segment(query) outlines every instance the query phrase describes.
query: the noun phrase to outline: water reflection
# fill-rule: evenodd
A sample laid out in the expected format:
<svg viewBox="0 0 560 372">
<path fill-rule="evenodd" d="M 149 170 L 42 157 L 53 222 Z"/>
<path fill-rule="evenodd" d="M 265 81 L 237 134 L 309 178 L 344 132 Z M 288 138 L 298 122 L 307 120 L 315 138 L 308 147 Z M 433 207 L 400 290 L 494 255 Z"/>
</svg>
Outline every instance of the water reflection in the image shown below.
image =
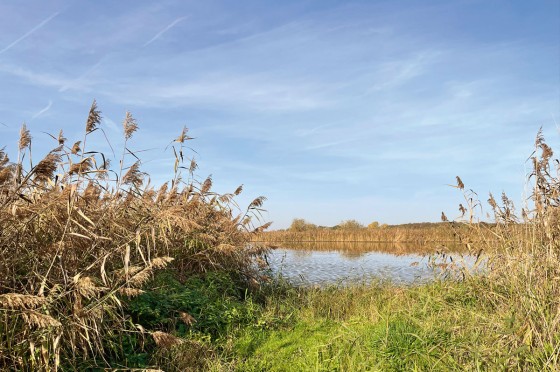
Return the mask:
<svg viewBox="0 0 560 372">
<path fill-rule="evenodd" d="M 464 256 L 460 253 L 449 253 L 433 262 L 433 257 L 431 253 L 438 251 L 453 252 L 452 248 L 439 246 L 435 244 L 431 247 L 393 243 L 323 243 L 308 243 L 293 245 L 286 244 L 286 247 L 274 249 L 269 255 L 268 260 L 273 272 L 286 278 L 296 284 L 319 284 L 338 283 L 375 278 L 388 279 L 394 282 L 403 283 L 421 282 L 432 279 L 442 272 L 441 268 L 447 264 L 471 266 L 475 260 L 473 256 Z"/>
<path fill-rule="evenodd" d="M 386 242 L 287 242 L 282 244 L 282 248 L 286 248 L 305 251 L 337 251 L 341 252 L 349 257 L 358 257 L 366 253 L 374 251 L 387 253 L 395 255 L 416 254 L 424 255 L 425 254 L 432 254 L 438 252 L 465 252 L 464 247 L 457 243 L 434 243 Z"/>
</svg>

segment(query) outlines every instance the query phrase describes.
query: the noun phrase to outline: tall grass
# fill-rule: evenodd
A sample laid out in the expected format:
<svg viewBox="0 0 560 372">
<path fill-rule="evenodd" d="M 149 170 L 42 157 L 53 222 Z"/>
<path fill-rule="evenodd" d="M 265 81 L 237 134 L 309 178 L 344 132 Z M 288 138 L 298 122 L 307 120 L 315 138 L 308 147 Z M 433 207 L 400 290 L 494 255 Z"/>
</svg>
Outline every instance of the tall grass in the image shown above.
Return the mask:
<svg viewBox="0 0 560 372">
<path fill-rule="evenodd" d="M 144 292 L 154 272 L 165 268 L 173 270 L 178 277 L 187 277 L 196 273 L 219 270 L 235 273 L 239 280 L 250 282 L 258 278 L 253 260 L 263 254 L 263 250 L 247 243 L 264 198 L 258 197 L 243 212 L 238 209 L 235 198 L 241 191 L 241 186 L 231 194 L 218 194 L 212 191 L 212 180 L 197 181 L 194 176 L 196 162 L 187 152 L 186 142 L 191 140 L 185 127 L 170 147 L 175 157 L 170 180 L 157 189 L 149 184 L 148 175 L 141 171 L 142 161 L 132 149 L 132 138 L 139 125 L 128 112 L 123 122 L 124 143 L 118 163 L 113 167 L 107 155 L 89 148 L 93 136 L 102 135 L 101 114 L 94 100 L 88 114 L 82 139 L 69 143 L 62 132 L 52 137 L 54 148 L 38 162 L 31 158 L 32 136 L 24 124 L 21 129 L 16 162 L 11 162 L 5 150 L 0 151 L 0 303 L 0 369 L 25 370 L 55 370 L 59 368 L 80 369 L 112 366 L 112 361 L 124 361 L 127 343 L 148 338 L 164 349 L 183 342 L 167 333 L 134 325 L 123 309 L 123 302 Z"/>
<path fill-rule="evenodd" d="M 560 171 L 558 160 L 553 159 L 553 151 L 546 143 L 540 129 L 535 141 L 535 150 L 531 156 L 532 170 L 528 178 L 532 186 L 532 192 L 525 206 L 517 214 L 514 203 L 503 193 L 499 202 L 490 193 L 488 203 L 492 209 L 496 225 L 493 233 L 498 241 L 480 245 L 481 249 L 489 250 L 494 248 L 489 255 L 489 274 L 483 279 L 482 296 L 500 311 L 510 311 L 514 331 L 500 339 L 495 347 L 527 347 L 540 354 L 540 362 L 545 367 L 553 369 L 560 368 L 560 181 Z"/>
<path fill-rule="evenodd" d="M 417 226 L 409 225 L 398 225 L 372 229 L 367 228 L 353 229 L 336 229 L 316 228 L 303 231 L 282 230 L 262 232 L 253 236 L 253 240 L 263 242 L 275 244 L 290 242 L 336 242 L 340 243 L 345 242 L 388 242 L 433 243 L 437 242 L 460 243 L 467 238 L 473 240 L 478 238 L 478 235 L 472 232 L 471 230 L 458 225 L 451 229 L 446 224 L 436 223 L 431 224 L 422 224 Z"/>
</svg>

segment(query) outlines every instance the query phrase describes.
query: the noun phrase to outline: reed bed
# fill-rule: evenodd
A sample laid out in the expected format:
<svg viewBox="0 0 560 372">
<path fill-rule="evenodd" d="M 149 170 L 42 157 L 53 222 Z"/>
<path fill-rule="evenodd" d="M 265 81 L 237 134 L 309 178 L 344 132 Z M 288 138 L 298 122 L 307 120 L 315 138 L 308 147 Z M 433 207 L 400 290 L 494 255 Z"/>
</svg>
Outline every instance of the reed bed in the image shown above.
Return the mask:
<svg viewBox="0 0 560 372">
<path fill-rule="evenodd" d="M 369 229 L 365 228 L 359 229 L 336 229 L 318 228 L 301 231 L 282 230 L 262 232 L 253 236 L 254 241 L 276 244 L 291 242 L 334 242 L 338 243 L 349 242 L 384 242 L 419 243 L 423 244 L 428 243 L 462 243 L 466 241 L 471 241 L 479 239 L 478 233 L 473 232 L 472 229 L 467 228 L 461 224 L 455 224 L 453 227 L 448 224 L 423 224 L 422 226 L 412 227 L 405 225 L 397 225 L 384 228 Z"/>
<path fill-rule="evenodd" d="M 328 242 L 320 241 L 314 242 L 288 241 L 281 244 L 281 248 L 286 248 L 298 250 L 323 251 L 334 251 L 356 255 L 374 251 L 397 255 L 416 254 L 420 255 L 453 252 L 462 252 L 466 251 L 464 245 L 460 244 L 455 244 L 448 242 L 426 243 L 404 242 L 365 242 L 361 241 L 357 242 Z"/>
<path fill-rule="evenodd" d="M 261 248 L 247 244 L 264 198 L 257 198 L 242 212 L 234 201 L 241 189 L 222 195 L 213 192 L 211 177 L 201 182 L 193 176 L 197 164 L 187 152 L 186 142 L 191 140 L 185 127 L 169 147 L 175 156 L 175 163 L 170 165 L 171 180 L 157 189 L 150 185 L 148 175 L 141 171 L 142 162 L 133 149 L 132 138 L 139 125 L 128 112 L 123 122 L 124 145 L 116 166 L 112 166 L 108 156 L 87 146 L 95 137 L 102 138 L 101 115 L 94 100 L 87 116 L 83 138 L 69 143 L 62 132 L 52 137 L 54 149 L 37 162 L 32 157 L 32 136 L 24 124 L 21 129 L 16 162 L 12 162 L 4 150 L 0 151 L 0 303 L 0 370 L 42 370 L 103 368 L 126 365 L 125 346 L 133 342 L 167 348 L 183 342 L 173 335 L 135 325 L 124 310 L 123 302 L 150 289 L 146 287 L 155 272 L 165 269 L 174 271 L 177 277 L 187 277 L 199 273 L 219 270 L 235 273 L 239 280 L 250 282 L 259 278 L 253 262 L 265 252 Z"/>
<path fill-rule="evenodd" d="M 494 347 L 505 348 L 518 353 L 528 353 L 528 357 L 537 357 L 536 365 L 543 370 L 558 370 L 560 366 L 560 194 L 560 172 L 559 161 L 553 158 L 553 151 L 546 143 L 541 129 L 538 133 L 535 142 L 535 151 L 531 154 L 532 170 L 527 178 L 532 192 L 525 206 L 517 210 L 513 202 L 504 194 L 497 200 L 491 193 L 487 201 L 492 210 L 497 227 L 491 231 L 495 239 L 485 240 L 469 248 L 489 251 L 488 260 L 489 273 L 477 283 L 484 299 L 503 314 L 511 329 L 511 333 L 501 336 Z M 471 190 L 466 191 L 459 179 L 457 187 L 463 191 L 468 211 L 480 204 Z M 475 231 L 480 232 L 476 225 L 470 224 Z M 519 365 L 523 368 L 522 359 Z"/>
</svg>

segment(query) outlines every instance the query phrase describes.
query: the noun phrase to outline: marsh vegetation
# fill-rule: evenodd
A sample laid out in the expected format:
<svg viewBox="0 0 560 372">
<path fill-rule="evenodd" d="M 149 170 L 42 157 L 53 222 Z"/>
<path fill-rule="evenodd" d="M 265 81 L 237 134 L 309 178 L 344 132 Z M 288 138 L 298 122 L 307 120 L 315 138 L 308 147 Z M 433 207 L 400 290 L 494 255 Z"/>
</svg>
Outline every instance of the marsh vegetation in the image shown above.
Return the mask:
<svg viewBox="0 0 560 372">
<path fill-rule="evenodd" d="M 264 242 L 274 245 L 282 244 L 333 243 L 339 244 L 352 243 L 413 243 L 419 246 L 429 247 L 437 243 L 456 247 L 469 241 L 491 238 L 491 231 L 492 225 L 487 223 L 480 223 L 482 229 L 475 231 L 462 224 L 445 222 L 437 223 L 415 223 L 396 225 L 381 224 L 374 222 L 366 227 L 354 220 L 344 221 L 333 227 L 318 226 L 301 219 L 294 219 L 290 227 L 286 229 L 269 231 L 264 231 L 253 236 L 254 242 Z M 485 232 L 484 236 L 478 235 Z"/>
<path fill-rule="evenodd" d="M 425 229 L 377 228 L 366 231 L 380 241 L 422 241 L 442 240 L 439 231 L 450 229 L 467 253 L 487 260 L 484 276 L 463 268 L 460 275 L 421 284 L 403 285 L 381 280 L 320 287 L 297 286 L 271 274 L 265 260 L 268 249 L 250 242 L 269 226 L 258 221 L 264 200 L 261 196 L 241 210 L 234 201 L 241 188 L 229 194 L 213 193 L 211 178 L 199 181 L 193 176 L 197 165 L 184 143 L 190 140 L 186 129 L 169 145 L 176 161 L 170 165 L 170 181 L 158 187 L 150 186 L 138 155 L 132 150 L 137 123 L 128 112 L 123 122 L 124 144 L 116 166 L 112 167 L 107 156 L 88 147 L 92 137 L 101 134 L 100 113 L 94 102 L 86 119 L 84 136 L 77 142 L 68 142 L 62 132 L 52 136 L 54 149 L 37 162 L 31 156 L 31 133 L 22 126 L 15 162 L 2 150 L 0 156 L 0 370 L 129 370 L 147 368 L 175 371 L 202 370 L 227 371 L 380 370 L 556 370 L 560 369 L 560 181 L 551 149 L 538 132 L 529 180 L 532 192 L 527 204 L 518 212 L 505 194 L 497 201 L 491 194 L 487 202 L 494 216 L 491 225 L 478 223 L 477 214 L 482 203 L 458 178 L 456 188 L 462 193 L 461 216 L 457 220 Z M 361 240 L 355 231 L 321 238 L 328 240 Z"/>
<path fill-rule="evenodd" d="M 141 171 L 141 161 L 133 150 L 133 136 L 139 125 L 128 112 L 123 122 L 124 144 L 116 166 L 112 166 L 108 156 L 87 146 L 95 135 L 102 137 L 101 114 L 94 101 L 85 122 L 83 139 L 69 143 L 62 132 L 52 138 L 54 148 L 38 161 L 32 158 L 32 137 L 25 125 L 21 128 L 16 161 L 11 163 L 6 152 L 0 151 L 0 342 L 0 369 L 24 370 L 82 369 L 98 367 L 136 365 L 129 359 L 143 354 L 144 363 L 154 363 L 175 345 L 184 343 L 167 327 L 168 322 L 193 323 L 195 318 L 180 307 L 168 312 L 166 321 L 150 327 L 134 318 L 133 300 L 154 290 L 153 275 L 163 270 L 176 279 L 204 278 L 209 273 L 218 272 L 231 281 L 234 288 L 243 287 L 258 280 L 259 273 L 252 263 L 265 253 L 263 249 L 245 244 L 264 198 L 257 198 L 243 211 L 239 210 L 233 198 L 241 192 L 241 187 L 229 194 L 213 193 L 211 177 L 200 182 L 192 177 L 197 163 L 187 151 L 186 142 L 190 140 L 186 127 L 170 144 L 176 162 L 170 165 L 171 180 L 156 188 L 149 184 L 147 175 Z"/>
</svg>

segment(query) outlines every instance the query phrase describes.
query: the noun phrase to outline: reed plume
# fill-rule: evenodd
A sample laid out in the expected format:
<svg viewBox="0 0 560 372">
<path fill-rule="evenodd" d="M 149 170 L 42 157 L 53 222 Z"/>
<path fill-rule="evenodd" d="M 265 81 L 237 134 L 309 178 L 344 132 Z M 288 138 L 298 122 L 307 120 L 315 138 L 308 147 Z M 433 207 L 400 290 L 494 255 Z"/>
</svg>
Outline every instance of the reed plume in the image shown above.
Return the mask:
<svg viewBox="0 0 560 372">
<path fill-rule="evenodd" d="M 19 150 L 22 150 L 28 147 L 31 143 L 31 139 L 30 132 L 27 128 L 25 122 L 21 127 L 20 131 L 19 146 Z"/>
<path fill-rule="evenodd" d="M 56 152 L 51 152 L 40 161 L 32 170 L 32 172 L 38 180 L 46 181 L 53 178 L 55 172 L 61 160 L 61 155 Z"/>
<path fill-rule="evenodd" d="M 131 138 L 133 134 L 138 128 L 137 122 L 136 121 L 132 116 L 130 112 L 126 112 L 125 120 L 124 120 L 123 124 L 125 139 L 127 140 Z"/>
<path fill-rule="evenodd" d="M 96 130 L 98 126 L 101 122 L 101 112 L 98 110 L 96 100 L 94 100 L 90 108 L 86 123 L 86 134 L 88 134 Z"/>
</svg>

